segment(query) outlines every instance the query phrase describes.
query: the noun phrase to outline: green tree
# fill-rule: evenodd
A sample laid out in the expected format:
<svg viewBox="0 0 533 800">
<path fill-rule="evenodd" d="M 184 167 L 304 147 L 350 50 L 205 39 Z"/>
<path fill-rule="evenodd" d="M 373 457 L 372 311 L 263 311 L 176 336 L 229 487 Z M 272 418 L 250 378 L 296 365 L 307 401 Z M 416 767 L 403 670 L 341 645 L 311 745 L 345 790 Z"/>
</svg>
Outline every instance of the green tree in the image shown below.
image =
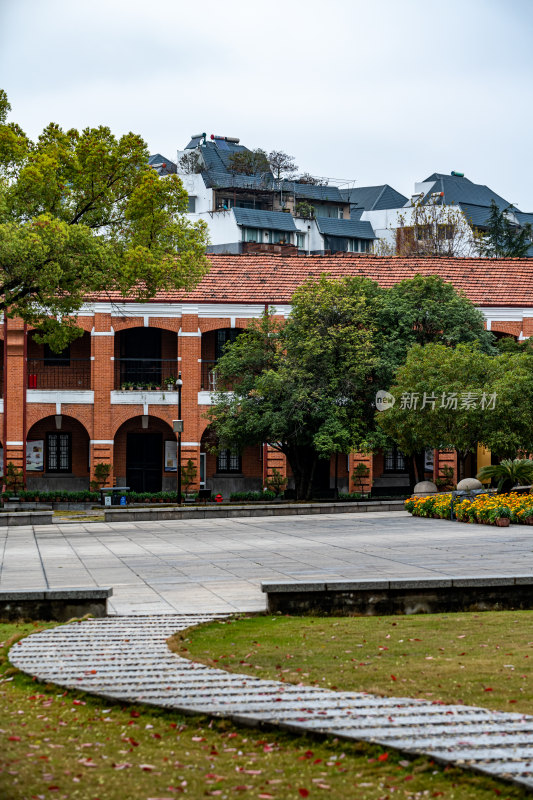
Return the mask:
<svg viewBox="0 0 533 800">
<path fill-rule="evenodd" d="M 217 367 L 220 391 L 210 415 L 223 447 L 243 447 L 268 441 L 286 455 L 294 474 L 299 498 L 309 496 L 318 458 L 355 449 L 366 450 L 385 445 L 387 438 L 374 421 L 374 399 L 377 389 L 387 389 L 411 346 L 443 341 L 446 350 L 461 342 L 477 342 L 480 353 L 492 352 L 492 335 L 484 330 L 483 316 L 466 298 L 435 276 L 417 276 L 385 291 L 369 279 L 353 278 L 333 282 L 322 276 L 320 280 L 306 284 L 294 295 L 292 315 L 284 326 L 269 316 L 252 326 L 229 348 Z M 413 448 L 404 451 L 421 456 L 427 443 L 419 436 Z M 224 391 L 230 389 L 234 392 L 229 397 Z"/>
<path fill-rule="evenodd" d="M 504 209 L 499 209 L 493 199 L 486 231 L 477 235 L 477 246 L 480 255 L 489 258 L 519 258 L 526 257 L 532 242 L 533 231 L 530 223 L 520 227 L 509 218 L 516 209 L 511 205 Z"/>
<path fill-rule="evenodd" d="M 484 420 L 490 412 L 486 409 L 490 403 L 486 386 L 490 381 L 494 359 L 477 348 L 459 344 L 456 348 L 431 343 L 423 347 L 417 343 L 409 350 L 405 364 L 398 369 L 395 382 L 389 390 L 395 399 L 395 405 L 377 414 L 377 423 L 398 445 L 406 456 L 415 456 L 423 452 L 425 448 L 457 449 L 460 465 L 464 465 L 466 458 L 485 437 L 486 428 Z M 417 478 L 421 479 L 423 469 L 417 458 Z M 482 402 L 484 392 L 488 398 Z"/>
<path fill-rule="evenodd" d="M 232 153 L 228 159 L 228 166 L 229 170 L 237 174 L 254 175 L 270 172 L 270 166 L 268 157 L 265 151 L 259 148 L 251 151 L 246 149 Z"/>
<path fill-rule="evenodd" d="M 477 343 L 483 353 L 493 353 L 494 335 L 485 329 L 483 313 L 463 294 L 437 275 L 424 276 L 417 273 L 413 278 L 404 280 L 394 285 L 384 293 L 378 319 L 378 326 L 383 336 L 383 369 L 380 388 L 386 388 L 392 379 L 396 369 L 405 362 L 408 350 L 415 344 L 422 346 L 433 343 L 439 343 L 452 348 L 461 343 Z"/>
<path fill-rule="evenodd" d="M 296 494 L 299 499 L 309 499 L 318 460 L 339 452 L 345 453 L 353 449 L 367 449 L 379 443 L 372 434 L 372 394 L 375 389 L 372 378 L 377 363 L 375 309 L 381 292 L 374 282 L 360 278 L 346 278 L 340 281 L 328 281 L 323 275 L 318 281 L 305 284 L 294 294 L 292 315 L 284 325 L 269 314 L 254 323 L 229 346 L 217 366 L 219 390 L 209 414 L 221 447 L 237 447 L 241 450 L 248 445 L 269 442 L 286 456 L 294 475 Z"/>
<path fill-rule="evenodd" d="M 394 440 L 406 455 L 415 456 L 428 447 L 440 449 L 456 449 L 459 458 L 460 476 L 464 476 L 464 464 L 469 453 L 475 451 L 478 443 L 484 445 L 497 455 L 513 457 L 520 451 L 533 451 L 533 362 L 527 354 L 490 356 L 480 351 L 479 347 L 459 344 L 455 349 L 438 344 L 429 344 L 424 347 L 415 344 L 409 352 L 405 364 L 398 369 L 395 382 L 389 390 L 396 400 L 394 406 L 376 414 L 378 424 L 389 437 Z"/>
<path fill-rule="evenodd" d="M 195 285 L 209 267 L 206 256 L 207 228 L 203 222 L 190 223 L 186 218 L 187 195 L 179 178 L 173 174 L 161 180 L 149 166 L 147 146 L 137 134 L 129 133 L 117 139 L 107 127 L 64 131 L 54 123 L 48 124 L 35 143 L 29 140 L 17 124 L 6 122 L 10 106 L 5 92 L 0 91 L 0 309 L 33 325 L 55 350 L 60 350 L 81 331 L 76 324 L 76 313 L 89 293 L 116 292 L 140 300 L 151 298 L 158 290 L 188 288 Z"/>
</svg>

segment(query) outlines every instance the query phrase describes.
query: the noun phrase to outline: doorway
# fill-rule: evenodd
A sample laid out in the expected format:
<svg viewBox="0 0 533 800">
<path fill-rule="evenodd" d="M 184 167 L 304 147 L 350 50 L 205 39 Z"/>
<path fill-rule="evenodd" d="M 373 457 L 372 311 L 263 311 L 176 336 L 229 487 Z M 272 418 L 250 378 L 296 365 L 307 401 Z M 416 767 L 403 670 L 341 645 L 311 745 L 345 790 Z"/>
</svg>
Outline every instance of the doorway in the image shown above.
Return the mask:
<svg viewBox="0 0 533 800">
<path fill-rule="evenodd" d="M 162 488 L 162 433 L 128 433 L 126 447 L 126 482 L 132 491 L 141 492 L 159 492 Z"/>
<path fill-rule="evenodd" d="M 125 382 L 140 383 L 152 383 L 159 384 L 161 380 L 161 329 L 145 327 L 125 330 L 120 335 L 120 378 L 121 384 Z"/>
</svg>

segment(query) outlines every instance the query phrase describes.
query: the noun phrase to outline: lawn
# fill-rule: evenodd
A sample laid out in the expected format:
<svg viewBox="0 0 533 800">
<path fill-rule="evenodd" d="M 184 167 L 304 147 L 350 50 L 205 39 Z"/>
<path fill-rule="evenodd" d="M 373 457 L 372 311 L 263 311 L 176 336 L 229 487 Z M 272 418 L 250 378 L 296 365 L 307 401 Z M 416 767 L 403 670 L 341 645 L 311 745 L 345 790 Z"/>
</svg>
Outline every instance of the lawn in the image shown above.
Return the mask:
<svg viewBox="0 0 533 800">
<path fill-rule="evenodd" d="M 428 698 L 434 701 L 484 706 L 505 711 L 518 711 L 533 714 L 533 611 L 504 611 L 494 612 L 378 617 L 295 617 L 271 615 L 220 621 L 177 634 L 170 644 L 176 652 L 202 662 L 232 671 L 296 683 L 305 683 L 334 689 L 364 691 L 377 694 Z"/>
<path fill-rule="evenodd" d="M 207 797 L 294 800 L 325 797 L 360 800 L 375 800 L 436 797 L 450 800 L 529 797 L 522 789 L 453 768 L 446 769 L 425 758 L 411 758 L 373 746 L 237 727 L 226 721 L 181 715 L 138 705 L 125 705 L 39 683 L 11 668 L 4 647 L 0 673 L 0 797 L 4 800 L 42 800 L 47 797 L 80 800 L 164 800 L 181 796 L 196 799 Z M 0 642 L 14 635 L 38 630 L 38 624 L 0 624 Z M 241 625 L 251 625 L 252 619 L 215 629 L 218 634 L 238 631 Z"/>
</svg>

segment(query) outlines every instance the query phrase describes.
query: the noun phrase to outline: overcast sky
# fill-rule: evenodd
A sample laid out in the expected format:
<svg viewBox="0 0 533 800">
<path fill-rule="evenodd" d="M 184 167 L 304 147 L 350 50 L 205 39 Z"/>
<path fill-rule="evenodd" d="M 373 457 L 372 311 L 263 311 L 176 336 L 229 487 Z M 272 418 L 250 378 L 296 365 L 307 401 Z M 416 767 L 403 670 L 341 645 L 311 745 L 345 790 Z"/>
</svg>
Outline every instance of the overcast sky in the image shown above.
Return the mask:
<svg viewBox="0 0 533 800">
<path fill-rule="evenodd" d="M 13 110 L 11 116 L 34 138 L 51 119 L 66 128 L 107 124 L 117 134 L 132 130 L 144 136 L 151 150 L 174 159 L 176 149 L 185 147 L 191 134 L 202 132 L 239 137 L 248 148 L 282 149 L 294 156 L 301 170 L 317 175 L 355 180 L 359 186 L 389 183 L 407 196 L 414 192 L 414 182 L 436 172 L 462 171 L 474 182 L 484 183 L 523 210 L 533 212 L 533 161 L 531 157 L 533 1 L 529 0 L 293 0 L 150 0 L 0 0 L 0 86 L 7 91 Z"/>
</svg>

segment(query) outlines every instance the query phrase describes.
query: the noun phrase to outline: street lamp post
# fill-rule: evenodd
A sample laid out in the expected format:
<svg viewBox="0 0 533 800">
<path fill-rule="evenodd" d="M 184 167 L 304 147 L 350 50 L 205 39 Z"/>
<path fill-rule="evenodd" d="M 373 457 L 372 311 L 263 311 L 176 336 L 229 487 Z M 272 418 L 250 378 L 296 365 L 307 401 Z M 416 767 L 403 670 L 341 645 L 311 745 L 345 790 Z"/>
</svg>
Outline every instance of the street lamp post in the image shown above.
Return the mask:
<svg viewBox="0 0 533 800">
<path fill-rule="evenodd" d="M 182 409 L 181 405 L 182 401 L 182 388 L 183 382 L 181 376 L 181 371 L 178 375 L 177 385 L 178 389 L 178 420 L 174 420 L 174 431 L 178 433 L 177 450 L 177 479 L 178 501 L 179 505 L 181 505 L 182 491 L 181 457 L 181 439 L 183 430 Z"/>
</svg>

